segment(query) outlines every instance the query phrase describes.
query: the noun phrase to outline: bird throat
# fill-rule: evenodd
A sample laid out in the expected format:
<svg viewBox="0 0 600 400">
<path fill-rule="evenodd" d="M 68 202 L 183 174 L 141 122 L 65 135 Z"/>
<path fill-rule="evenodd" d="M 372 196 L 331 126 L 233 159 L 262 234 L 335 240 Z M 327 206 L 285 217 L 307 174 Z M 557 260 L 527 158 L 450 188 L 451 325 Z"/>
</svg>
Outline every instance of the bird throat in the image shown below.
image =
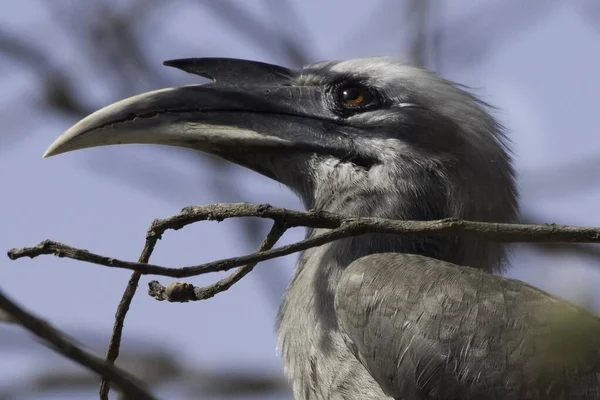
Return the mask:
<svg viewBox="0 0 600 400">
<path fill-rule="evenodd" d="M 327 399 L 338 387 L 350 388 L 358 382 L 373 384 L 368 393 L 376 395 L 364 395 L 365 399 L 387 398 L 365 368 L 350 351 L 339 328 L 334 307 L 334 299 L 337 285 L 345 268 L 356 259 L 370 254 L 388 252 L 422 253 L 426 248 L 430 256 L 437 257 L 436 250 L 440 248 L 431 238 L 390 235 L 370 234 L 338 241 L 307 250 L 300 256 L 294 275 L 286 291 L 278 316 L 278 349 L 284 358 L 286 375 L 292 381 L 295 397 L 299 399 Z M 379 214 L 361 212 L 356 208 L 364 206 L 363 202 L 339 201 L 337 205 L 345 208 L 345 213 L 401 219 L 402 215 L 398 210 L 387 210 Z M 308 238 L 323 233 L 324 229 L 316 229 L 308 232 Z M 369 210 L 377 210 L 377 204 L 371 204 Z M 367 389 L 355 387 L 356 392 Z M 341 212 L 334 207 L 333 212 Z"/>
</svg>

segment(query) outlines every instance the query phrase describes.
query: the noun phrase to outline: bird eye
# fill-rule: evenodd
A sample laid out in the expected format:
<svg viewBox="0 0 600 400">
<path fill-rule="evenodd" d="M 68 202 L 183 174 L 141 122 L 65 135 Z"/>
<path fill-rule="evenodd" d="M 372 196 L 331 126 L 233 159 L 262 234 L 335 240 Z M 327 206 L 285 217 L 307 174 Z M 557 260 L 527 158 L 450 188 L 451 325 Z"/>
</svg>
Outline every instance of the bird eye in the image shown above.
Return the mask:
<svg viewBox="0 0 600 400">
<path fill-rule="evenodd" d="M 346 104 L 353 105 L 358 105 L 364 102 L 366 97 L 366 93 L 363 88 L 359 87 L 350 87 L 343 89 L 341 95 L 343 100 Z"/>
<path fill-rule="evenodd" d="M 365 86 L 358 84 L 347 84 L 339 87 L 337 91 L 338 102 L 344 109 L 362 109 L 365 107 L 372 105 L 375 99 L 371 91 Z"/>
</svg>

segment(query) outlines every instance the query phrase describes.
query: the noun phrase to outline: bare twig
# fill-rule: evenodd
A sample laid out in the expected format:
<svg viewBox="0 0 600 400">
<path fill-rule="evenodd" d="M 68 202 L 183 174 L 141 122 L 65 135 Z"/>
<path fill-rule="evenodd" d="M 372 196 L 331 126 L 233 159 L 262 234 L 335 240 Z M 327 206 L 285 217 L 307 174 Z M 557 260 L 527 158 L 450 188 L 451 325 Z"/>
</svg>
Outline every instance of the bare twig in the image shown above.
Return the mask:
<svg viewBox="0 0 600 400">
<path fill-rule="evenodd" d="M 245 265 L 229 276 L 208 287 L 198 287 L 185 283 L 170 284 L 167 288 L 154 281 L 150 283 L 150 294 L 158 299 L 180 302 L 205 299 L 228 289 L 252 270 L 258 262 L 290 254 L 337 240 L 369 233 L 454 236 L 459 235 L 474 235 L 501 242 L 567 242 L 600 243 L 600 228 L 577 227 L 573 226 L 489 223 L 448 219 L 433 221 L 401 221 L 378 218 L 351 217 L 320 211 L 296 211 L 275 207 L 265 204 L 234 203 L 184 208 L 180 213 L 168 218 L 154 221 L 148 231 L 144 248 L 138 262 L 129 262 L 107 257 L 48 240 L 44 241 L 37 246 L 10 250 L 7 255 L 12 259 L 50 254 L 111 267 L 134 270 L 117 311 L 111 340 L 106 357 L 107 364 L 112 365 L 118 356 L 124 320 L 142 274 L 149 274 L 176 277 L 188 277 L 211 272 L 224 271 Z M 225 219 L 239 217 L 254 217 L 274 219 L 274 227 L 255 253 L 190 267 L 170 268 L 148 264 L 152 252 L 164 232 L 170 229 L 177 230 L 196 222 L 207 220 L 221 221 Z M 300 226 L 327 230 L 299 242 L 273 249 L 276 242 L 288 228 Z M 101 399 L 108 399 L 110 377 L 104 377 L 100 391 Z"/>
<path fill-rule="evenodd" d="M 196 287 L 192 285 L 180 282 L 173 283 L 166 287 L 162 286 L 158 281 L 153 281 L 149 282 L 149 295 L 161 301 L 166 300 L 173 302 L 179 302 L 196 301 L 208 299 L 219 293 L 227 290 L 250 272 L 258 264 L 255 262 L 241 267 L 227 277 L 218 281 L 211 285 L 203 287 Z M 285 232 L 287 228 L 283 222 L 275 221 L 270 231 L 267 236 L 259 246 L 256 252 L 261 252 L 272 248 Z"/>
<path fill-rule="evenodd" d="M 115 320 L 106 355 L 106 362 L 112 364 L 115 362 L 119 355 L 124 321 L 132 300 L 135 294 L 139 280 L 142 274 L 140 272 L 134 271 L 129 280 L 115 314 Z M 110 390 L 110 380 L 102 379 L 100 386 L 99 392 L 101 400 L 108 400 L 108 394 Z"/>
<path fill-rule="evenodd" d="M 243 203 L 235 203 L 186 208 L 179 214 L 167 219 L 154 221 L 147 236 L 159 238 L 166 229 L 179 229 L 186 225 L 203 220 L 222 220 L 235 217 L 253 217 L 268 218 L 285 223 L 289 227 L 303 226 L 314 228 L 327 228 L 331 230 L 292 244 L 243 256 L 230 258 L 195 266 L 172 268 L 149 264 L 124 261 L 103 256 L 55 242 L 47 240 L 37 246 L 11 250 L 7 253 L 11 259 L 26 257 L 36 257 L 43 254 L 50 254 L 111 267 L 134 270 L 146 274 L 168 276 L 178 278 L 194 276 L 212 272 L 225 271 L 243 265 L 267 260 L 287 255 L 338 240 L 368 233 L 377 233 L 411 235 L 431 235 L 446 236 L 467 235 L 483 237 L 489 240 L 503 242 L 563 242 L 600 243 L 600 228 L 564 226 L 554 224 L 534 225 L 478 222 L 453 219 L 447 219 L 432 221 L 401 221 L 378 218 L 354 217 L 347 217 L 337 214 L 314 211 L 303 212 L 274 207 L 266 204 L 258 205 Z"/>
<path fill-rule="evenodd" d="M 123 327 L 125 318 L 137 289 L 138 284 L 142 274 L 140 270 L 132 273 L 117 309 L 115 316 L 115 321 L 105 360 L 110 363 L 114 363 L 119 355 Z M 153 223 L 147 233 L 143 250 L 139 258 L 139 263 L 144 264 L 148 263 L 152 253 L 160 236 L 165 231 L 155 227 Z M 103 379 L 100 386 L 99 392 L 101 400 L 108 400 L 108 396 L 110 389 L 110 381 Z"/>
<path fill-rule="evenodd" d="M 241 268 L 227 278 L 205 288 L 194 288 L 193 285 L 179 283 L 171 285 L 166 289 L 155 281 L 150 283 L 151 296 L 153 287 L 156 293 L 161 293 L 160 298 L 158 294 L 153 296 L 158 299 L 164 298 L 173 301 L 187 301 L 186 298 L 197 300 L 209 298 L 220 292 L 228 289 L 253 269 L 256 263 Z M 106 357 L 107 362 L 113 363 L 118 358 L 124 321 L 137 288 L 142 271 L 135 271 L 130 278 L 116 312 L 113 330 Z M 145 245 L 138 263 L 147 264 L 159 238 L 169 226 L 165 224 L 161 225 L 154 222 L 147 233 Z M 271 249 L 287 229 L 283 223 L 275 222 L 267 237 L 259 247 L 258 251 Z M 110 381 L 102 380 L 100 388 L 100 399 L 107 399 L 110 388 Z"/>
<path fill-rule="evenodd" d="M 594 262 L 600 262 L 600 247 L 588 244 L 572 243 L 529 243 L 529 246 L 535 251 L 541 252 L 547 255 L 551 253 L 554 254 L 569 254 L 584 258 Z M 545 219 L 545 218 L 537 216 L 537 217 L 532 216 L 528 211 L 521 216 L 520 222 L 526 224 L 536 224 Z"/>
<path fill-rule="evenodd" d="M 66 334 L 53 327 L 48 323 L 29 313 L 14 303 L 0 291 L 0 307 L 16 321 L 25 328 L 48 343 L 51 347 L 64 356 L 97 373 L 107 380 L 117 385 L 124 395 L 128 398 L 144 400 L 157 399 L 152 394 L 145 389 L 138 383 L 136 378 L 132 376 L 125 371 L 80 348 L 69 339 Z"/>
</svg>

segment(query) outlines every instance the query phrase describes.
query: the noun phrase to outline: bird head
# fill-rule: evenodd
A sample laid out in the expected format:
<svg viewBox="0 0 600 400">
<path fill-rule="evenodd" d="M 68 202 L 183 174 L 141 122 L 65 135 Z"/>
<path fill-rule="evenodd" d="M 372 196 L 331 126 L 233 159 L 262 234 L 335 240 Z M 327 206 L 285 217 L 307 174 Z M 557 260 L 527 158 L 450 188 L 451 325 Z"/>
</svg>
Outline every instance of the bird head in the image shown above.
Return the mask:
<svg viewBox="0 0 600 400">
<path fill-rule="evenodd" d="M 517 199 L 511 160 L 502 128 L 489 113 L 486 105 L 460 87 L 425 70 L 409 66 L 392 58 L 372 58 L 312 64 L 297 70 L 251 61 L 220 58 L 198 58 L 167 61 L 166 65 L 211 79 L 213 83 L 178 87 L 147 92 L 112 104 L 88 116 L 63 133 L 47 150 L 44 157 L 84 148 L 123 143 L 158 144 L 190 148 L 214 155 L 243 166 L 282 183 L 298 193 L 307 207 L 368 216 L 424 220 L 453 217 L 484 221 L 510 222 L 516 217 Z"/>
</svg>

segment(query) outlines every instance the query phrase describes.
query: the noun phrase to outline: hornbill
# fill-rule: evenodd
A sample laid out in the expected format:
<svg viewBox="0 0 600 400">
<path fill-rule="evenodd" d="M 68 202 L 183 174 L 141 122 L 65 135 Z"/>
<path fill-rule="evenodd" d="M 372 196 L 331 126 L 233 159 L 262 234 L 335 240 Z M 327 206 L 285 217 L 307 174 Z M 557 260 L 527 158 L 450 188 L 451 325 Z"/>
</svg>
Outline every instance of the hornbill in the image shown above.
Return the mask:
<svg viewBox="0 0 600 400">
<path fill-rule="evenodd" d="M 515 222 L 518 215 L 518 198 L 509 147 L 502 126 L 489 114 L 489 107 L 459 85 L 390 57 L 315 63 L 296 70 L 259 62 L 224 58 L 194 58 L 168 61 L 164 64 L 211 79 L 213 83 L 156 90 L 120 101 L 89 115 L 62 134 L 45 153 L 45 157 L 82 148 L 123 143 L 145 143 L 185 147 L 208 153 L 246 167 L 287 186 L 301 198 L 306 208 L 356 216 L 380 217 L 401 220 L 435 220 L 448 217 L 491 222 Z M 493 275 L 507 266 L 505 246 L 475 237 L 406 236 L 386 234 L 367 234 L 312 248 L 302 253 L 277 315 L 278 343 L 296 399 L 600 399 L 600 321 L 592 314 L 519 281 Z M 308 229 L 307 236 L 323 233 L 324 229 Z"/>
</svg>

